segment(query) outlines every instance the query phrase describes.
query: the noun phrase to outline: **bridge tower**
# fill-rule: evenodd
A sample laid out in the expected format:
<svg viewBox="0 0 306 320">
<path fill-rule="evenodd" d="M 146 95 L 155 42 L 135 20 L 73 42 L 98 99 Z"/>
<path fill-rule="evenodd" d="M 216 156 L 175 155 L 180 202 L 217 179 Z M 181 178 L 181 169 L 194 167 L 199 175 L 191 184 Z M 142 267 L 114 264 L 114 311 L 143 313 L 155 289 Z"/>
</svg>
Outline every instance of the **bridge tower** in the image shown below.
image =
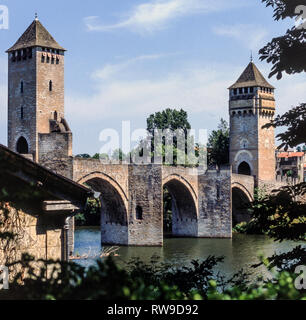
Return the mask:
<svg viewBox="0 0 306 320">
<path fill-rule="evenodd" d="M 7 50 L 8 56 L 8 147 L 14 151 L 23 154 L 37 162 L 41 162 L 41 158 L 48 152 L 50 153 L 59 152 L 56 149 L 56 140 L 64 140 L 60 152 L 68 155 L 72 153 L 72 136 L 67 123 L 64 118 L 64 59 L 65 49 L 59 45 L 36 17 L 35 19 L 23 34 L 11 48 Z M 63 134 L 57 138 L 53 133 Z"/>
<path fill-rule="evenodd" d="M 232 167 L 233 173 L 235 173 L 254 176 L 256 185 L 259 185 L 261 181 L 275 181 L 275 143 L 274 128 L 264 129 L 262 127 L 273 119 L 275 112 L 275 108 L 274 87 L 269 84 L 253 62 L 251 61 L 234 85 L 229 88 L 230 137 L 230 163 Z"/>
</svg>

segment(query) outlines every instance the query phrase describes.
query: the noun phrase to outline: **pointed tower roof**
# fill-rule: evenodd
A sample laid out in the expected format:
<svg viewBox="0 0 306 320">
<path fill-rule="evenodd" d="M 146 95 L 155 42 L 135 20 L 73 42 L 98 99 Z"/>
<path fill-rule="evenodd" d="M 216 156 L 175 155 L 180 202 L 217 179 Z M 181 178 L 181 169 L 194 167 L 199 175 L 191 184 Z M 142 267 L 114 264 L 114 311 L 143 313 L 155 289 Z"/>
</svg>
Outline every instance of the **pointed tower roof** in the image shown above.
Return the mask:
<svg viewBox="0 0 306 320">
<path fill-rule="evenodd" d="M 46 29 L 37 18 L 36 18 L 23 34 L 14 45 L 14 46 L 7 50 L 7 52 L 9 52 L 26 48 L 39 46 L 44 47 L 67 51 L 62 47 L 60 46 Z"/>
<path fill-rule="evenodd" d="M 250 62 L 246 69 L 244 71 L 234 85 L 233 85 L 228 89 L 234 89 L 244 87 L 264 87 L 274 89 L 274 87 L 270 84 L 267 81 L 253 62 Z"/>
</svg>

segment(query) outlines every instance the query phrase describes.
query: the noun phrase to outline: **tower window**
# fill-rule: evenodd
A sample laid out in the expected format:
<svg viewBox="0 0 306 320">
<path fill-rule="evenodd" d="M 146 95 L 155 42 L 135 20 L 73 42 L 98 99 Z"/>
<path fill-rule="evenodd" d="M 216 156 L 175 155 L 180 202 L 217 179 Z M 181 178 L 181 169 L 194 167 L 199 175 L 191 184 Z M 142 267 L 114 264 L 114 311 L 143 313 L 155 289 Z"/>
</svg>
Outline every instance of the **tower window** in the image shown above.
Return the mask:
<svg viewBox="0 0 306 320">
<path fill-rule="evenodd" d="M 244 88 L 244 93 L 247 94 L 248 92 L 248 88 Z"/>
<path fill-rule="evenodd" d="M 237 95 L 237 89 L 234 89 L 234 95 Z"/>
<path fill-rule="evenodd" d="M 25 108 L 21 107 L 21 117 L 20 115 L 21 119 L 24 119 L 24 109 Z"/>
<path fill-rule="evenodd" d="M 252 87 L 250 87 L 250 93 L 253 93 L 254 92 L 254 88 Z"/>
<path fill-rule="evenodd" d="M 51 80 L 49 82 L 49 91 L 52 92 L 53 90 L 53 84 Z"/>
<path fill-rule="evenodd" d="M 243 94 L 243 88 L 239 88 L 239 94 Z"/>
<path fill-rule="evenodd" d="M 24 93 L 24 83 L 25 82 L 21 81 L 20 86 L 20 92 L 23 93 Z"/>
<path fill-rule="evenodd" d="M 54 120 L 57 121 L 58 119 L 58 114 L 56 110 L 54 113 Z"/>
<path fill-rule="evenodd" d="M 217 185 L 217 191 L 216 189 L 217 193 L 217 200 L 220 200 L 220 185 Z"/>
<path fill-rule="evenodd" d="M 137 206 L 136 209 L 136 219 L 138 220 L 142 220 L 143 218 L 143 211 L 141 206 Z"/>
</svg>

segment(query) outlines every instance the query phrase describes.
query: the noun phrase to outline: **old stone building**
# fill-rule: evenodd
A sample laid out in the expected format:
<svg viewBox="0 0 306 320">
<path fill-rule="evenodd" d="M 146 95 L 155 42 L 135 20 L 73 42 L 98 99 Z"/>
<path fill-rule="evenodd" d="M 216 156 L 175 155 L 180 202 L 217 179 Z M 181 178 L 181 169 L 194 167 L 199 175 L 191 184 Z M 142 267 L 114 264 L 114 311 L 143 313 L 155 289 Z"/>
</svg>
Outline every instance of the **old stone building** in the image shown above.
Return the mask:
<svg viewBox="0 0 306 320">
<path fill-rule="evenodd" d="M 259 185 L 268 182 L 275 181 L 275 141 L 274 128 L 263 129 L 262 127 L 273 119 L 275 111 L 274 87 L 267 82 L 254 63 L 251 61 L 234 85 L 229 88 L 230 94 L 229 108 L 230 116 L 230 162 L 234 173 L 254 176 L 256 185 Z"/>
<path fill-rule="evenodd" d="M 40 162 L 47 157 L 48 153 L 56 151 L 58 159 L 62 158 L 63 154 L 66 156 L 72 156 L 72 135 L 68 125 L 64 117 L 64 57 L 65 49 L 59 45 L 43 26 L 38 19 L 35 19 L 25 32 L 11 48 L 7 50 L 9 58 L 8 63 L 8 145 L 10 149 L 20 153 L 25 154 L 36 162 Z M 66 176 L 70 176 L 68 172 L 63 172 Z"/>
<path fill-rule="evenodd" d="M 0 265 L 8 265 L 13 262 L 19 261 L 24 253 L 32 255 L 36 260 L 40 259 L 47 260 L 51 259 L 58 260 L 68 260 L 69 250 L 68 244 L 69 240 L 68 229 L 69 219 L 76 213 L 84 209 L 87 199 L 93 194 L 89 189 L 53 172 L 26 158 L 8 149 L 8 148 L 0 144 L 0 234 L 9 233 L 14 236 L 13 238 L 7 237 L 0 237 Z M 15 269 L 12 267 L 10 271 L 14 273 Z"/>
</svg>

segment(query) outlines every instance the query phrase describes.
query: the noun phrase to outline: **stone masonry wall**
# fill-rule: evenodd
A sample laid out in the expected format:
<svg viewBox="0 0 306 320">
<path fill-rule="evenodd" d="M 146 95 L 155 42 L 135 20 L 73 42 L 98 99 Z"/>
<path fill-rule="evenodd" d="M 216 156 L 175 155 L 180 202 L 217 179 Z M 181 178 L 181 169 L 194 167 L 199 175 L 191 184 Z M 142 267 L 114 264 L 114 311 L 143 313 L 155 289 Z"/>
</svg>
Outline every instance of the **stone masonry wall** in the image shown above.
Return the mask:
<svg viewBox="0 0 306 320">
<path fill-rule="evenodd" d="M 37 78 L 36 71 L 36 60 L 35 49 L 33 49 L 33 57 L 30 59 L 17 61 L 13 62 L 10 55 L 8 59 L 8 146 L 11 150 L 16 151 L 16 145 L 19 138 L 24 137 L 27 141 L 29 148 L 29 153 L 35 154 L 37 147 L 37 130 L 36 122 L 37 118 L 36 111 L 36 82 Z M 23 92 L 21 92 L 21 82 L 23 82 Z M 23 108 L 23 119 L 21 115 L 21 108 Z"/>
<path fill-rule="evenodd" d="M 231 203 L 231 169 L 224 169 L 217 172 L 208 170 L 206 174 L 202 175 L 199 175 L 199 214 L 198 233 L 198 237 L 210 237 L 230 238 L 232 235 L 232 226 Z"/>
<path fill-rule="evenodd" d="M 46 260 L 50 259 L 57 260 L 64 258 L 63 253 L 64 248 L 63 233 L 64 220 L 60 217 L 56 218 L 52 217 L 52 220 L 44 218 L 19 210 L 10 207 L 9 212 L 10 210 L 9 218 L 6 223 L 5 228 L 5 232 L 11 232 L 18 235 L 17 238 L 10 242 L 10 244 L 4 251 L 4 240 L 0 240 L 0 265 L 5 265 L 11 262 L 20 260 L 23 253 L 27 253 L 33 256 L 36 260 L 41 259 Z M 21 269 L 16 267 L 10 267 L 10 276 L 11 278 Z M 38 268 L 39 266 L 36 262 L 34 267 Z M 0 211 L 0 216 L 4 213 Z M 19 223 L 16 223 L 17 219 L 17 216 Z M 4 231 L 0 229 L 0 233 Z"/>
<path fill-rule="evenodd" d="M 129 168 L 129 245 L 160 246 L 163 244 L 163 230 L 162 207 L 162 168 L 158 165 L 151 165 L 147 166 L 137 165 L 136 166 L 130 165 Z M 138 205 L 142 210 L 142 220 L 136 220 L 136 209 Z"/>
</svg>

